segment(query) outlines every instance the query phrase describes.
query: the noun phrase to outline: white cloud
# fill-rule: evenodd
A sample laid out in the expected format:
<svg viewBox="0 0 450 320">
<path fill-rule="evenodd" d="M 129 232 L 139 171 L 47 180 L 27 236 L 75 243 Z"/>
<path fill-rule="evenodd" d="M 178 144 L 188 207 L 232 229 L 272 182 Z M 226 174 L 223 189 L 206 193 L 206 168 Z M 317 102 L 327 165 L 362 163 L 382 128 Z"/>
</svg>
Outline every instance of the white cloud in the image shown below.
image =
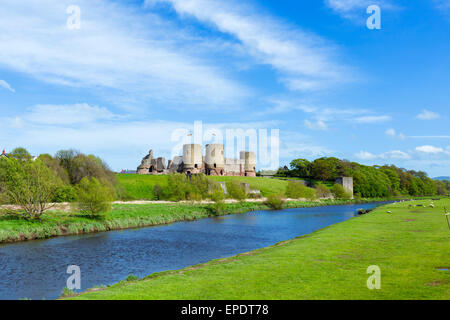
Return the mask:
<svg viewBox="0 0 450 320">
<path fill-rule="evenodd" d="M 325 0 L 326 5 L 330 8 L 336 13 L 343 17 L 343 18 L 360 21 L 363 21 L 363 17 L 367 17 L 366 12 L 366 8 L 371 5 L 376 5 L 380 6 L 381 10 L 391 10 L 398 9 L 398 6 L 394 4 L 394 0 Z"/>
<path fill-rule="evenodd" d="M 329 85 L 350 81 L 352 77 L 348 68 L 336 62 L 334 45 L 328 43 L 323 39 L 313 34 L 306 32 L 273 17 L 255 12 L 254 8 L 237 1 L 199 0 L 147 0 L 146 4 L 165 3 L 170 3 L 180 16 L 192 16 L 202 22 L 216 27 L 221 32 L 232 36 L 240 42 L 248 54 L 257 59 L 260 63 L 270 65 L 280 74 L 280 80 L 292 90 L 304 91 L 323 88 Z"/>
<path fill-rule="evenodd" d="M 389 116 L 384 115 L 382 116 L 364 116 L 356 118 L 353 120 L 359 123 L 379 123 L 386 122 L 391 120 L 393 119 Z"/>
<path fill-rule="evenodd" d="M 165 102 L 166 106 L 179 104 L 211 108 L 232 104 L 247 96 L 248 90 L 229 77 L 226 71 L 209 59 L 211 50 L 220 51 L 224 44 L 212 39 L 206 39 L 213 42 L 214 46 L 209 46 L 205 39 L 197 38 L 155 15 L 138 7 L 127 7 L 116 2 L 93 0 L 77 0 L 76 4 L 81 7 L 81 30 L 69 30 L 66 26 L 67 15 L 65 10 L 74 1 L 66 0 L 43 0 L 39 1 L 25 0 L 3 0 L 0 14 L 0 63 L 9 69 L 33 76 L 40 80 L 60 85 L 93 88 L 115 102 L 118 96 L 124 99 L 131 96 L 142 102 Z"/>
<path fill-rule="evenodd" d="M 369 152 L 365 151 L 361 151 L 358 153 L 354 155 L 359 159 L 364 160 L 369 160 L 376 159 L 378 156 Z"/>
<path fill-rule="evenodd" d="M 425 146 L 420 146 L 415 148 L 416 151 L 424 153 L 433 154 L 443 153 L 444 151 L 444 149 L 439 147 L 436 147 L 428 145 L 423 145 Z"/>
<path fill-rule="evenodd" d="M 373 160 L 377 159 L 382 160 L 406 160 L 411 159 L 411 157 L 408 153 L 398 150 L 394 150 L 392 151 L 387 152 L 380 154 L 375 154 L 365 151 L 361 151 L 354 156 L 358 158 L 358 159 L 365 160 Z"/>
<path fill-rule="evenodd" d="M 396 130 L 392 128 L 388 129 L 385 132 L 386 135 L 395 138 L 397 138 L 401 140 L 405 140 L 406 138 L 406 137 L 403 133 L 399 133 L 397 134 Z"/>
<path fill-rule="evenodd" d="M 13 93 L 15 93 L 15 91 L 11 86 L 11 85 L 4 80 L 0 80 L 0 87 L 1 87 L 8 90 Z"/>
<path fill-rule="evenodd" d="M 390 151 L 381 155 L 382 158 L 387 159 L 404 159 L 402 160 L 410 159 L 411 157 L 408 153 L 398 150 L 392 150 L 394 151 Z"/>
<path fill-rule="evenodd" d="M 305 126 L 309 128 L 309 129 L 316 130 L 327 130 L 328 128 L 324 121 L 320 120 L 319 120 L 312 122 L 308 120 L 305 120 L 304 122 Z"/>
<path fill-rule="evenodd" d="M 23 121 L 31 122 L 31 123 L 43 125 L 67 125 L 84 124 L 102 120 L 113 120 L 121 118 L 120 116 L 114 114 L 104 107 L 92 106 L 85 103 L 69 105 L 38 105 L 28 109 L 25 115 L 22 117 Z"/>
<path fill-rule="evenodd" d="M 424 109 L 421 113 L 416 116 L 417 119 L 422 120 L 434 120 L 440 118 L 440 116 L 439 114 L 432 111 L 431 111 Z"/>
<path fill-rule="evenodd" d="M 289 161 L 296 158 L 309 158 L 313 159 L 321 157 L 328 156 L 334 153 L 334 151 L 322 146 L 316 144 L 310 136 L 304 135 L 297 132 L 291 131 L 281 131 L 280 134 L 280 158 L 285 159 Z"/>
<path fill-rule="evenodd" d="M 385 132 L 386 135 L 394 137 L 396 136 L 396 132 L 395 129 L 390 128 L 392 129 L 387 129 Z"/>
</svg>

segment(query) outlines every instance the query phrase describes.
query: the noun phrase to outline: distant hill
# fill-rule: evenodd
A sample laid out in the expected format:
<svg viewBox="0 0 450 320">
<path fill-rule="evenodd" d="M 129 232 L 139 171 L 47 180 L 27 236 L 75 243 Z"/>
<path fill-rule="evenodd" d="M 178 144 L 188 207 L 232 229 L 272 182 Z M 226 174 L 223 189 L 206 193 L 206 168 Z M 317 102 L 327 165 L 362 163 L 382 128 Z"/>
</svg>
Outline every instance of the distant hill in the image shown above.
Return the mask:
<svg viewBox="0 0 450 320">
<path fill-rule="evenodd" d="M 433 178 L 435 180 L 442 180 L 440 181 L 445 180 L 450 181 L 450 176 L 443 176 L 439 177 Z"/>
</svg>

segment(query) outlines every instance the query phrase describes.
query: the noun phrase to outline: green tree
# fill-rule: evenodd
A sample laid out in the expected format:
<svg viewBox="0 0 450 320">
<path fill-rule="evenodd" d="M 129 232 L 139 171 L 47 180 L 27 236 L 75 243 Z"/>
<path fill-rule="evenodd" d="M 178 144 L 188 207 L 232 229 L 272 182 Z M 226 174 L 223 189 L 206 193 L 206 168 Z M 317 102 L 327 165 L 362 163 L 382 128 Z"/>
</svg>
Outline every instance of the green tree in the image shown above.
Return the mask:
<svg viewBox="0 0 450 320">
<path fill-rule="evenodd" d="M 338 166 L 341 161 L 336 158 L 331 157 L 329 158 L 323 158 L 317 159 L 312 163 L 311 168 L 311 174 L 313 178 L 318 180 L 327 181 L 335 180 L 338 176 Z"/>
<path fill-rule="evenodd" d="M 54 196 L 58 186 L 57 179 L 49 168 L 40 160 L 33 161 L 14 158 L 0 158 L 0 190 L 3 196 L 8 203 L 19 206 L 23 212 L 22 217 L 26 219 L 35 220 L 40 220 L 45 211 L 53 206 L 51 202 Z"/>
<path fill-rule="evenodd" d="M 76 187 L 78 201 L 76 205 L 78 210 L 82 213 L 88 215 L 92 218 L 100 216 L 104 213 L 111 211 L 112 206 L 112 202 L 114 199 L 114 190 L 108 185 L 102 184 L 98 179 L 94 178 L 88 179 L 90 178 L 84 177 Z"/>
<path fill-rule="evenodd" d="M 20 160 L 27 161 L 32 159 L 32 157 L 28 151 L 25 148 L 19 147 L 17 148 L 16 148 L 12 151 L 9 154 L 10 157 Z"/>
<path fill-rule="evenodd" d="M 296 159 L 292 161 L 291 160 L 290 166 L 291 170 L 290 175 L 292 176 L 305 178 L 309 178 L 311 174 L 311 163 L 306 159 Z"/>
</svg>

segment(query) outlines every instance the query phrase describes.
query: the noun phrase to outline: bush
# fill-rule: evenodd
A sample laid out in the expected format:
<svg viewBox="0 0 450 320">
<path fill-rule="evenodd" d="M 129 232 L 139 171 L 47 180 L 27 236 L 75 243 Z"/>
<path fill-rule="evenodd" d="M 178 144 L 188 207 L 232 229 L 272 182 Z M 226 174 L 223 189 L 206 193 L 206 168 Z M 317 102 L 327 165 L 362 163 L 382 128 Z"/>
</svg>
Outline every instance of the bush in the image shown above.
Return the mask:
<svg viewBox="0 0 450 320">
<path fill-rule="evenodd" d="M 280 195 L 270 195 L 267 197 L 267 201 L 266 199 L 265 204 L 273 210 L 279 210 L 283 209 L 283 206 L 285 202 Z"/>
<path fill-rule="evenodd" d="M 108 185 L 101 184 L 99 180 L 95 178 L 88 179 L 89 178 L 84 177 L 76 187 L 78 200 L 77 207 L 80 212 L 88 215 L 92 218 L 97 217 L 104 213 L 111 211 L 112 207 L 111 203 L 114 199 L 114 190 Z"/>
<path fill-rule="evenodd" d="M 316 198 L 316 191 L 313 189 L 308 187 L 301 183 L 293 182 L 288 182 L 285 193 L 286 197 L 293 199 L 305 199 L 312 200 Z"/>
<path fill-rule="evenodd" d="M 331 196 L 331 190 L 325 185 L 321 183 L 316 186 L 316 191 L 317 197 L 322 198 L 326 198 L 330 196 Z"/>
<path fill-rule="evenodd" d="M 168 199 L 174 201 L 179 201 L 186 200 L 189 189 L 189 182 L 187 177 L 185 174 L 173 173 L 168 176 Z"/>
<path fill-rule="evenodd" d="M 234 199 L 240 201 L 242 201 L 246 199 L 246 193 L 244 185 L 240 182 L 236 180 L 233 180 L 226 182 L 226 185 L 229 196 Z"/>
<path fill-rule="evenodd" d="M 139 279 L 140 278 L 132 274 L 131 274 L 128 276 L 127 277 L 125 281 L 129 282 L 138 281 Z"/>
<path fill-rule="evenodd" d="M 155 184 L 153 188 L 153 196 L 155 200 L 161 200 L 165 198 L 164 190 L 163 189 L 159 184 Z"/>
<path fill-rule="evenodd" d="M 68 202 L 72 202 L 76 201 L 77 197 L 77 192 L 73 186 L 60 183 L 57 188 L 53 198 L 52 201 L 56 203 Z"/>
<path fill-rule="evenodd" d="M 346 191 L 342 185 L 335 183 L 332 188 L 332 192 L 335 198 L 338 199 L 351 199 L 351 197 L 350 193 L 346 192 Z"/>
</svg>

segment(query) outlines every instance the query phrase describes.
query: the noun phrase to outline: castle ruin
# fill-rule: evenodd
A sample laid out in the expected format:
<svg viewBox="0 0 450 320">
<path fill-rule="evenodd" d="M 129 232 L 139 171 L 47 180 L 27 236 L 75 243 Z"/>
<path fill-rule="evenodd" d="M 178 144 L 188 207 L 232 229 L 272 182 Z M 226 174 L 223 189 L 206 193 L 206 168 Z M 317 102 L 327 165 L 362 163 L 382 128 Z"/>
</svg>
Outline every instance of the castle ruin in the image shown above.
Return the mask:
<svg viewBox="0 0 450 320">
<path fill-rule="evenodd" d="M 183 146 L 183 155 L 175 157 L 167 162 L 163 157 L 154 158 L 152 149 L 143 159 L 137 170 L 137 174 L 153 175 L 174 173 L 197 174 L 201 173 L 213 176 L 243 176 L 256 177 L 256 156 L 254 152 L 241 151 L 239 159 L 229 158 L 225 158 L 223 144 L 208 144 L 205 148 L 205 156 L 203 156 L 201 144 L 187 144 Z"/>
</svg>

